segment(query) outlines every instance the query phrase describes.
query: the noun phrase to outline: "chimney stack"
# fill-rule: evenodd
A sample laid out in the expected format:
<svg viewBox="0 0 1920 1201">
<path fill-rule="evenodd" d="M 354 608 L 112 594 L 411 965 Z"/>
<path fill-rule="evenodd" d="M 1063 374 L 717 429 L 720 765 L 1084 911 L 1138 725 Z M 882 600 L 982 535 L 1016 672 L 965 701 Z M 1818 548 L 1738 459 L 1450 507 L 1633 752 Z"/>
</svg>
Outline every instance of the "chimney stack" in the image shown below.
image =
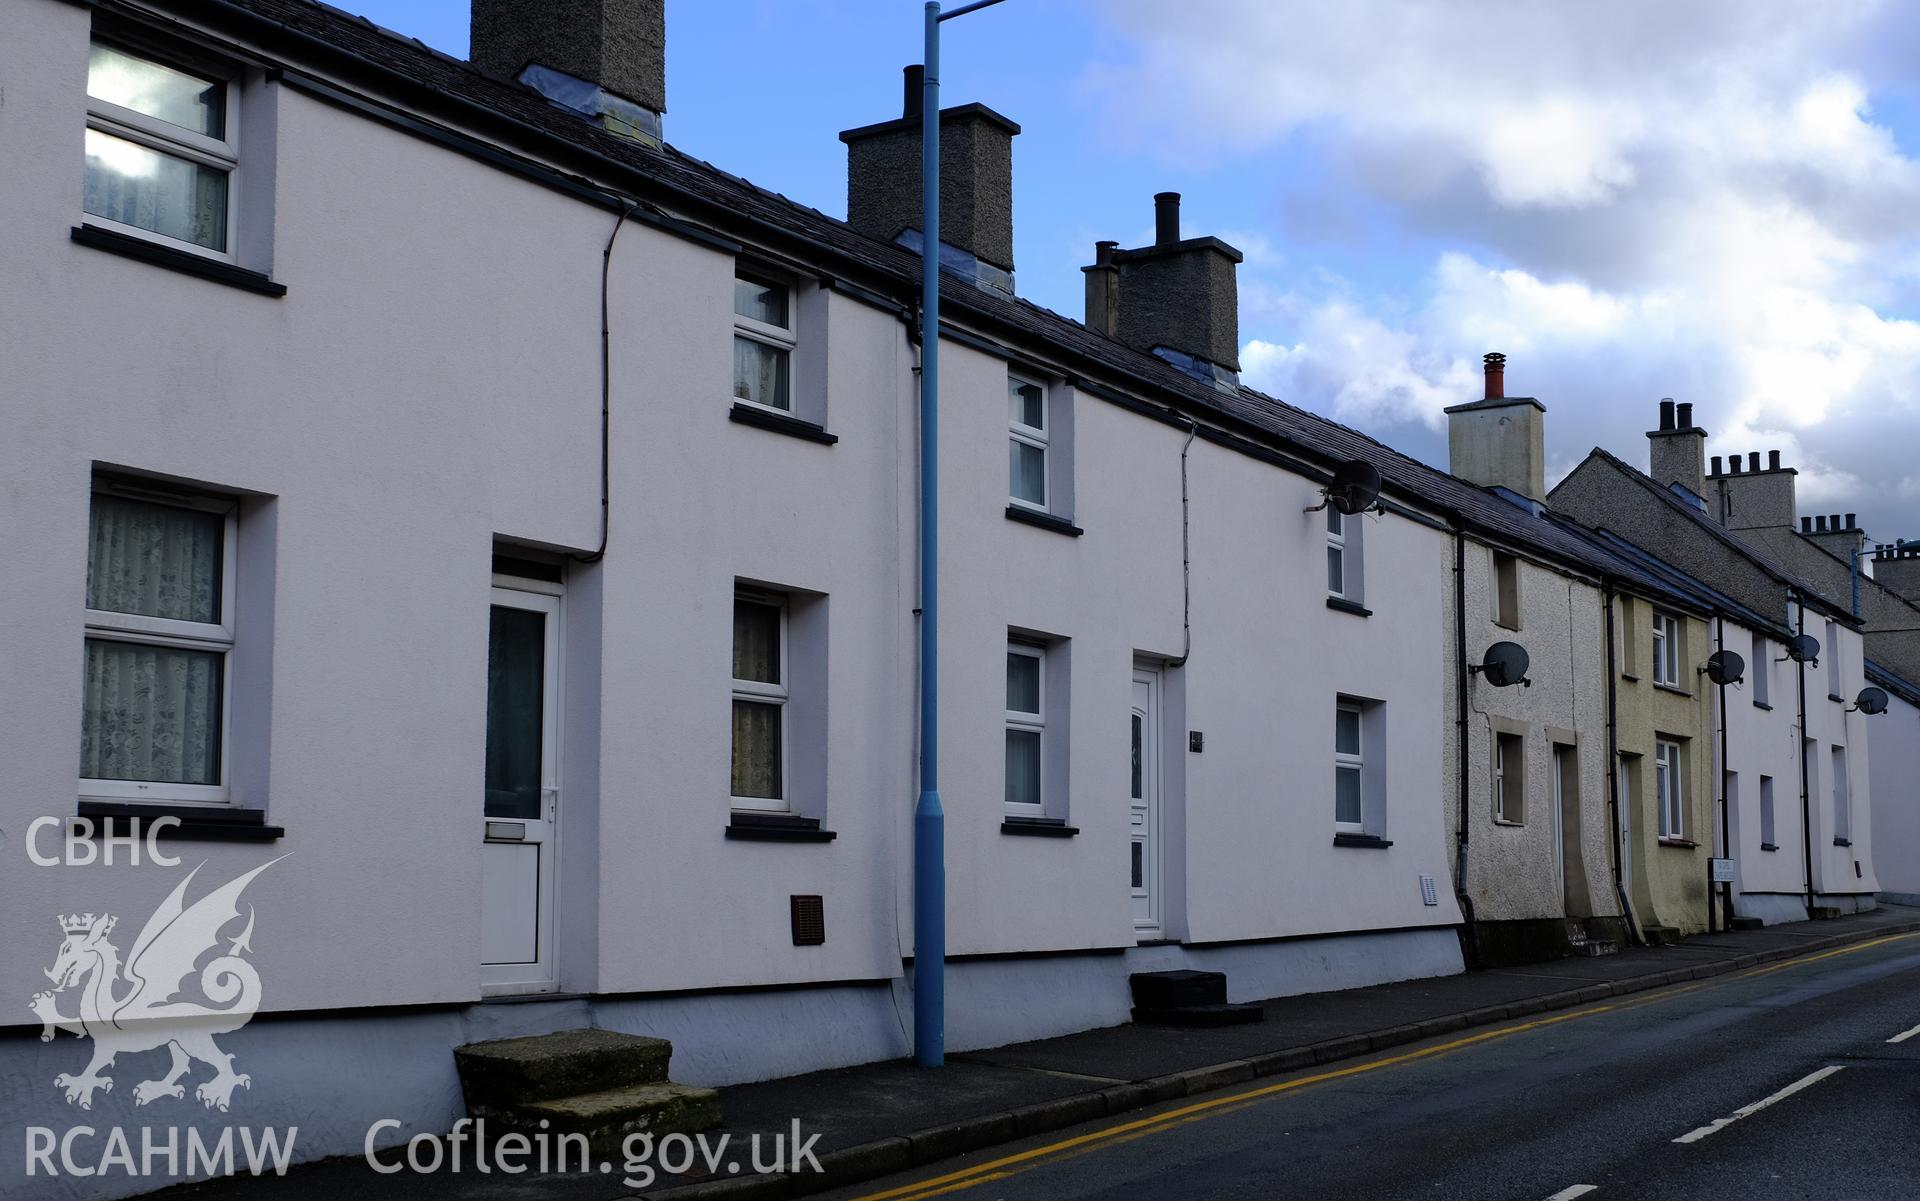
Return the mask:
<svg viewBox="0 0 1920 1201">
<path fill-rule="evenodd" d="M 1672 398 L 1663 398 L 1659 403 L 1659 428 L 1649 432 L 1649 474 L 1662 486 L 1680 485 L 1692 498 L 1704 502 L 1706 487 L 1704 448 L 1708 433 L 1694 425 L 1692 402 L 1676 404 Z"/>
<path fill-rule="evenodd" d="M 1810 520 L 1811 530 L 1807 528 L 1810 519 L 1802 518 L 1801 534 L 1844 561 L 1854 554 L 1864 553 L 1870 545 L 1866 533 L 1858 527 L 1858 518 L 1856 513 L 1838 514 L 1814 515 Z M 1877 565 L 1873 574 L 1879 575 Z"/>
<path fill-rule="evenodd" d="M 1013 253 L 1012 222 L 1013 193 L 1011 139 L 1020 133 L 1019 125 L 984 105 L 970 103 L 940 110 L 940 238 L 950 252 L 942 255 L 942 267 L 962 274 L 975 284 L 1012 294 Z M 917 64 L 905 68 L 902 117 L 840 132 L 848 153 L 848 224 L 867 236 L 920 249 L 923 238 L 921 203 L 921 138 L 924 109 L 924 69 Z"/>
<path fill-rule="evenodd" d="M 1155 240 L 1152 246 L 1121 250 L 1113 242 L 1097 242 L 1095 262 L 1086 272 L 1087 325 L 1145 353 L 1155 354 L 1194 376 L 1225 388 L 1238 387 L 1238 334 L 1237 265 L 1244 259 L 1240 251 L 1216 237 L 1182 238 L 1180 224 L 1180 195 L 1172 191 L 1155 194 Z"/>
<path fill-rule="evenodd" d="M 1479 486 L 1500 488 L 1533 501 L 1545 501 L 1544 405 L 1532 397 L 1506 397 L 1504 386 L 1505 355 L 1495 352 L 1484 356 L 1487 396 L 1481 400 L 1448 407 L 1450 472 Z"/>
<path fill-rule="evenodd" d="M 1714 472 L 1708 477 L 1707 486 L 1715 490 L 1717 499 L 1710 508 L 1727 528 L 1735 530 L 1767 529 L 1790 533 L 1796 530 L 1795 482 L 1797 471 L 1781 466 L 1781 451 L 1769 450 L 1763 466 L 1760 451 L 1726 456 L 1724 474 L 1716 458 Z M 1809 517 L 1800 523 L 1801 532 L 1813 532 L 1813 520 Z"/>
<path fill-rule="evenodd" d="M 559 106 L 575 111 L 617 133 L 659 144 L 660 119 L 665 110 L 665 0 L 472 0 L 470 12 L 470 61 L 495 76 L 527 83 Z"/>
</svg>

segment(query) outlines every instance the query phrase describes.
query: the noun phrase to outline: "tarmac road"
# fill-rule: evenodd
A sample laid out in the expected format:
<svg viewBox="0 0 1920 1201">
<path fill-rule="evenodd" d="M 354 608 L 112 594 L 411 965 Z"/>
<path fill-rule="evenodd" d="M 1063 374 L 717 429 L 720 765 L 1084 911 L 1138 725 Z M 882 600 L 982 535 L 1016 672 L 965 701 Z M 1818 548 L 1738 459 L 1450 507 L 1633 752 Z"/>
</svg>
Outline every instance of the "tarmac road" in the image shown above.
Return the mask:
<svg viewBox="0 0 1920 1201">
<path fill-rule="evenodd" d="M 1381 1055 L 1262 1081 L 1051 1134 L 831 1194 L 837 1201 L 917 1201 L 938 1196 L 967 1201 L 1310 1198 L 1314 1201 L 1439 1197 L 1450 1201 L 1570 1201 L 1575 1198 L 1920 1200 L 1920 937 L 1909 933 L 1749 971 L 1394 1049 Z"/>
</svg>

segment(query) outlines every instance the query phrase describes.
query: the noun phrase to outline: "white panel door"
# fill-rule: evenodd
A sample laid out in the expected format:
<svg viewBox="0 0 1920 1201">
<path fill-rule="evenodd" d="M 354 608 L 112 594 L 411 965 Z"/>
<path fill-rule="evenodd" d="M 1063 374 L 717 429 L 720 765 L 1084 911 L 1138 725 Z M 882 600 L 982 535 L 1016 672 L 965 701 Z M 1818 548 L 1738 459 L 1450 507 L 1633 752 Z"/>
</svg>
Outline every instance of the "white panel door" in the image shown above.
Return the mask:
<svg viewBox="0 0 1920 1201">
<path fill-rule="evenodd" d="M 1160 754 L 1160 672 L 1136 667 L 1133 678 L 1130 729 L 1131 752 L 1129 813 L 1130 829 L 1129 865 L 1132 914 L 1137 934 L 1143 939 L 1161 936 L 1161 828 L 1162 820 Z"/>
<path fill-rule="evenodd" d="M 481 923 L 483 992 L 490 995 L 555 991 L 557 985 L 553 906 L 559 794 L 557 768 L 560 647 L 560 597 L 506 586 L 493 588 L 487 667 L 487 729 L 482 861 Z"/>
</svg>

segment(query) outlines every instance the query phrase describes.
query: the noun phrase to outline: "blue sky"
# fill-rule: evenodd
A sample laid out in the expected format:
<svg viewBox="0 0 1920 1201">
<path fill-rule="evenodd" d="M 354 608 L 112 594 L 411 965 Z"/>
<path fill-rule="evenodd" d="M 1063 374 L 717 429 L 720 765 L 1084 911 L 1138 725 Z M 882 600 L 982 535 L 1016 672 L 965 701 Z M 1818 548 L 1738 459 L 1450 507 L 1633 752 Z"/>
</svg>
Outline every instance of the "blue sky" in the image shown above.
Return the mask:
<svg viewBox="0 0 1920 1201">
<path fill-rule="evenodd" d="M 1547 403 L 1550 472 L 1557 477 L 1597 443 L 1640 463 L 1659 397 L 1693 401 L 1715 454 L 1777 449 L 1798 469 L 1802 512 L 1859 511 L 1876 539 L 1919 534 L 1920 471 L 1908 449 L 1920 438 L 1920 94 L 1903 53 L 1920 33 L 1920 7 L 1879 0 L 1830 0 L 1816 7 L 1728 0 L 1542 6 L 1517 0 L 1345 0 L 1339 5 L 1280 5 L 1267 0 L 1012 0 L 945 26 L 944 101 L 987 103 L 1024 126 L 1015 144 L 1015 235 L 1019 290 L 1030 299 L 1078 317 L 1082 266 L 1098 237 L 1136 246 L 1150 238 L 1153 192 L 1182 191 L 1187 232 L 1218 234 L 1242 248 L 1242 363 L 1247 382 L 1444 463 L 1444 405 L 1477 397 L 1480 353 L 1507 352 L 1509 390 Z M 844 155 L 836 131 L 898 114 L 901 65 L 920 59 L 920 4 L 908 0 L 668 0 L 668 139 L 681 148 L 835 216 L 845 212 Z M 345 7 L 457 56 L 466 53 L 465 0 L 346 0 Z"/>
</svg>

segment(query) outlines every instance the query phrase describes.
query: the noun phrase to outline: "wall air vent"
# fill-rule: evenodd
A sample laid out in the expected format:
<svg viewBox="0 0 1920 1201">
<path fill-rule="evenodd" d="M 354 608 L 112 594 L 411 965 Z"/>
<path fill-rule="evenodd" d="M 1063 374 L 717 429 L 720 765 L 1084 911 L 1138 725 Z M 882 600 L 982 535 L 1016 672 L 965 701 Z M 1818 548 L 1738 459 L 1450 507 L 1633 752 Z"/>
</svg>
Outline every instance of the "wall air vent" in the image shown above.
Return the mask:
<svg viewBox="0 0 1920 1201">
<path fill-rule="evenodd" d="M 795 946 L 811 946 L 825 944 L 823 896 L 817 895 L 791 895 L 790 902 L 792 941 Z"/>
</svg>

